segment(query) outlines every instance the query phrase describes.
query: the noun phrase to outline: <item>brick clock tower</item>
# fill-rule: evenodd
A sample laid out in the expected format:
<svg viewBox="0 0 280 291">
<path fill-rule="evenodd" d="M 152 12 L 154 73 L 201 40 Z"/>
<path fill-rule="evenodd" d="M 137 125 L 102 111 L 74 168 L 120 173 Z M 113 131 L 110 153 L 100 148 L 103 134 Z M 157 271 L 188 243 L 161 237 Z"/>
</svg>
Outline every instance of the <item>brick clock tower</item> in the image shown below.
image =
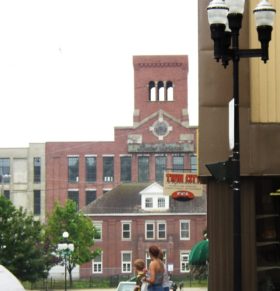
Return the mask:
<svg viewBox="0 0 280 291">
<path fill-rule="evenodd" d="M 173 168 L 171 160 L 167 155 L 178 155 L 182 156 L 186 153 L 195 155 L 196 129 L 189 127 L 187 92 L 188 58 L 184 55 L 176 56 L 134 56 L 133 60 L 134 70 L 134 98 L 133 133 L 128 135 L 128 152 L 142 154 L 159 154 L 166 155 L 167 159 L 167 167 Z M 191 168 L 187 160 L 184 164 L 184 168 Z"/>
</svg>

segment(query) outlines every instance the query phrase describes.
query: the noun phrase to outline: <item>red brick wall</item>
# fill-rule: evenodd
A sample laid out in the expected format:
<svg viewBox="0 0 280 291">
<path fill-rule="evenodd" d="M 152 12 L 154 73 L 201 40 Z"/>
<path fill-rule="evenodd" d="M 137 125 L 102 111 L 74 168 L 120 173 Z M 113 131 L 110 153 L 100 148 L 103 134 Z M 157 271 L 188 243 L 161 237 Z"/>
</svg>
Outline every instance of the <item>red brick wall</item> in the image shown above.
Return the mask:
<svg viewBox="0 0 280 291">
<path fill-rule="evenodd" d="M 203 232 L 206 228 L 206 215 L 202 214 L 200 215 L 176 215 L 138 216 L 125 216 L 119 217 L 109 216 L 103 217 L 94 216 L 94 220 L 103 222 L 103 234 L 102 241 L 95 241 L 95 248 L 103 249 L 103 266 L 105 267 L 101 276 L 106 276 L 110 275 L 121 274 L 121 251 L 132 251 L 132 262 L 137 258 L 141 258 L 145 259 L 145 253 L 151 245 L 155 244 L 167 252 L 167 263 L 175 265 L 173 275 L 185 274 L 180 272 L 180 251 L 185 251 L 190 250 L 194 244 L 203 238 Z M 164 240 L 145 240 L 145 220 L 165 221 L 167 226 L 167 238 Z M 121 221 L 126 220 L 131 221 L 132 229 L 132 239 L 128 241 L 121 241 Z M 180 220 L 190 220 L 190 240 L 180 240 Z M 82 265 L 81 272 L 85 277 L 89 268 L 91 271 L 91 264 Z"/>
<path fill-rule="evenodd" d="M 142 120 L 159 109 L 161 109 L 173 115 L 181 118 L 181 110 L 188 107 L 187 100 L 187 84 L 188 64 L 188 60 L 187 56 L 181 56 L 133 56 L 134 69 L 135 109 L 139 109 L 141 113 L 140 120 Z M 148 91 L 147 84 L 152 80 L 157 81 L 172 81 L 174 85 L 174 102 L 148 102 Z"/>
</svg>

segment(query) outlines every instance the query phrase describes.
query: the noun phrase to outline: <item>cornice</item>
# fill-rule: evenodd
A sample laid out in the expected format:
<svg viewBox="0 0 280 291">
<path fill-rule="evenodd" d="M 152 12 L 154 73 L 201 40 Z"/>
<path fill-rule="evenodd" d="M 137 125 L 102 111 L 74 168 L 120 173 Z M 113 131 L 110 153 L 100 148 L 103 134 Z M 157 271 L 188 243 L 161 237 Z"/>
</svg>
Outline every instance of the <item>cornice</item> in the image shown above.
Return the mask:
<svg viewBox="0 0 280 291">
<path fill-rule="evenodd" d="M 187 69 L 187 65 L 186 63 L 172 62 L 157 62 L 159 63 L 152 62 L 150 63 L 144 62 L 140 63 L 137 63 L 133 66 L 135 66 L 135 69 L 155 68 L 179 68 L 183 70 L 185 70 Z"/>
</svg>

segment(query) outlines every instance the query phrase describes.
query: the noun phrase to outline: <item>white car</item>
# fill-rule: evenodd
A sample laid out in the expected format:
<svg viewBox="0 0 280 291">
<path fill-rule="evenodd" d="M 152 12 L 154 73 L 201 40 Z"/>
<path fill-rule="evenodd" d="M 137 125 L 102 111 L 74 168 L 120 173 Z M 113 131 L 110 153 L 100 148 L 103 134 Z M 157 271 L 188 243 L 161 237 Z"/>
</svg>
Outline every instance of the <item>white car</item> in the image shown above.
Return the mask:
<svg viewBox="0 0 280 291">
<path fill-rule="evenodd" d="M 136 282 L 130 281 L 121 281 L 121 283 L 120 281 L 116 290 L 117 291 L 133 291 L 136 285 Z"/>
</svg>

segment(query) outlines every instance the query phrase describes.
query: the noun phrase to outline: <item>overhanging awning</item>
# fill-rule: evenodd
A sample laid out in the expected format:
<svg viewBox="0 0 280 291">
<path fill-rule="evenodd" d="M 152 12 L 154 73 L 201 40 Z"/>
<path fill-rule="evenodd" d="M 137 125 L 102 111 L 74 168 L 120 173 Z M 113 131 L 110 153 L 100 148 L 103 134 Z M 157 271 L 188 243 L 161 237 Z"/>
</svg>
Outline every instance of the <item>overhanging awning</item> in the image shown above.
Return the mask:
<svg viewBox="0 0 280 291">
<path fill-rule="evenodd" d="M 209 243 L 208 240 L 202 240 L 200 241 L 192 247 L 189 257 L 189 264 L 192 265 L 205 265 L 208 260 L 208 247 Z"/>
</svg>

